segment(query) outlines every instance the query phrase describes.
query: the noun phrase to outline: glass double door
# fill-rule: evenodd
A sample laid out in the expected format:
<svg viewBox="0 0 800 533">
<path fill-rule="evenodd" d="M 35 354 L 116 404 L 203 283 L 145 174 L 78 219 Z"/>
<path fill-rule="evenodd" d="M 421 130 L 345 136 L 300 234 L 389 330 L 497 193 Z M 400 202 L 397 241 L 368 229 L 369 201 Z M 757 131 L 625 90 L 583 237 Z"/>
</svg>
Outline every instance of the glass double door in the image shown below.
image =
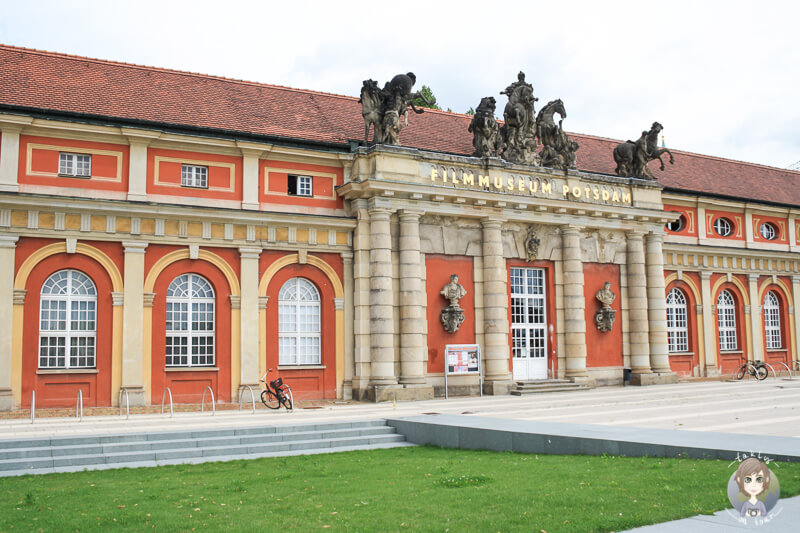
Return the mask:
<svg viewBox="0 0 800 533">
<path fill-rule="evenodd" d="M 545 270 L 538 268 L 523 268 L 514 267 L 510 269 L 512 320 L 511 326 L 512 336 L 513 378 L 518 381 L 542 379 L 547 379 L 547 332 Z"/>
</svg>

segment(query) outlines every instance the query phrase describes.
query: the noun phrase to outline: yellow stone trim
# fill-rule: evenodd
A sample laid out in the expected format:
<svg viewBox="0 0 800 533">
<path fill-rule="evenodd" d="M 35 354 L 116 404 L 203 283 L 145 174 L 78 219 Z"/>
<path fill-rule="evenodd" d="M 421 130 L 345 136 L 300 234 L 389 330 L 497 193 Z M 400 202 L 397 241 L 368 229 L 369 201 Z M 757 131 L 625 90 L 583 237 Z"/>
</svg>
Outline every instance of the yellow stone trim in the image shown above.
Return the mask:
<svg viewBox="0 0 800 533">
<path fill-rule="evenodd" d="M 90 179 L 99 181 L 122 182 L 123 152 L 98 149 L 94 149 L 70 146 L 48 145 L 44 144 L 28 143 L 27 150 L 26 174 L 31 176 L 48 177 L 56 178 L 60 177 L 82 179 Z M 62 176 L 57 172 L 44 172 L 32 170 L 32 153 L 34 149 L 62 152 L 77 154 L 102 155 L 114 157 L 117 159 L 116 177 L 103 177 L 92 174 L 91 176 Z M 80 186 L 77 181 L 75 186 Z M 92 171 L 94 171 L 94 165 L 92 165 Z"/>
<path fill-rule="evenodd" d="M 744 286 L 742 282 L 735 276 L 731 276 L 731 281 L 740 291 L 743 301 L 743 305 L 747 306 L 750 305 L 749 294 L 748 288 Z M 714 296 L 717 292 L 720 286 L 728 281 L 727 276 L 723 275 L 714 284 L 711 289 L 712 305 L 716 305 L 716 300 Z"/>
<path fill-rule="evenodd" d="M 158 260 L 151 268 L 146 277 L 144 287 L 144 293 L 152 292 L 157 278 L 166 267 L 173 263 L 183 259 L 189 259 L 189 251 L 186 247 L 169 253 Z M 198 258 L 214 265 L 222 272 L 228 282 L 231 294 L 236 295 L 240 295 L 240 287 L 239 282 L 233 269 L 228 263 L 215 253 L 201 249 Z"/>
<path fill-rule="evenodd" d="M 198 189 L 221 192 L 235 192 L 235 164 L 215 161 L 186 159 L 161 156 L 154 156 L 154 184 L 159 186 L 168 187 L 192 189 Z M 160 162 L 175 163 L 209 167 L 208 178 L 210 183 L 210 167 L 226 168 L 229 173 L 229 183 L 227 187 L 212 187 L 209 182 L 209 186 L 200 188 L 184 186 L 179 183 L 165 182 L 160 180 Z"/>
<path fill-rule="evenodd" d="M 703 320 L 698 318 L 695 309 L 687 309 L 687 313 L 694 313 L 697 333 L 697 341 L 698 365 L 702 368 L 706 367 L 705 340 L 705 334 Z M 673 273 L 665 278 L 665 287 L 668 287 L 673 281 L 681 281 L 685 283 L 692 292 L 695 299 L 696 305 L 702 305 L 702 300 L 701 291 L 690 277 L 684 277 L 678 280 L 677 273 Z"/>
<path fill-rule="evenodd" d="M 231 332 L 231 357 L 230 361 L 231 371 L 231 397 L 232 401 L 238 401 L 238 391 L 241 381 L 241 309 L 237 308 L 231 308 L 231 320 L 230 324 Z M 224 385 L 220 383 L 219 386 L 221 387 Z M 256 390 L 254 394 L 259 394 Z"/>
<path fill-rule="evenodd" d="M 794 306 L 791 294 L 791 288 L 787 287 L 781 279 L 777 279 L 775 285 L 779 286 L 783 290 L 783 295 L 786 299 L 787 303 L 787 306 Z M 759 305 L 763 305 L 766 290 L 769 285 L 773 284 L 771 277 L 767 277 L 766 279 L 762 280 L 761 285 L 758 292 Z"/>
<path fill-rule="evenodd" d="M 343 394 L 344 362 L 344 310 L 335 310 L 335 338 L 336 384 L 337 398 L 341 399 Z M 260 280 L 258 295 L 265 296 L 270 282 L 277 272 L 289 265 L 299 263 L 299 254 L 289 254 L 275 261 L 265 270 Z M 327 262 L 315 256 L 309 255 L 306 260 L 306 264 L 316 267 L 324 273 L 331 283 L 335 298 L 344 298 L 344 291 L 342 283 L 335 271 Z M 261 310 L 259 314 L 259 361 L 261 376 L 266 370 L 261 365 L 266 365 L 266 310 Z"/>
<path fill-rule="evenodd" d="M 41 248 L 30 255 L 23 263 L 18 270 L 15 278 L 14 289 L 25 289 L 28 278 L 34 267 L 47 257 L 60 253 L 66 253 L 66 244 L 62 242 L 51 244 Z M 104 253 L 95 247 L 82 243 L 78 243 L 76 249 L 76 253 L 88 256 L 96 260 L 105 269 L 112 281 L 112 291 L 121 293 L 123 285 L 122 276 L 113 261 Z"/>
<path fill-rule="evenodd" d="M 695 299 L 696 305 L 700 305 L 702 301 L 701 292 L 695 284 L 693 280 L 687 277 L 683 277 L 682 279 L 678 280 L 677 273 L 673 273 L 665 278 L 665 287 L 668 287 L 672 282 L 677 281 L 681 281 L 687 284 L 691 289 Z"/>
</svg>

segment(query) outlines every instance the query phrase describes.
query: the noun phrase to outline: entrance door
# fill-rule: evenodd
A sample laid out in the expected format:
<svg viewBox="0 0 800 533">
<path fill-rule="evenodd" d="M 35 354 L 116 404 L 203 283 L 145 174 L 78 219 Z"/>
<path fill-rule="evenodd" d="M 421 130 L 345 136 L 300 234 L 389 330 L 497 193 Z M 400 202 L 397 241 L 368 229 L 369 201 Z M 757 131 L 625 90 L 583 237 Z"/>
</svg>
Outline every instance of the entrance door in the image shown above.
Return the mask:
<svg viewBox="0 0 800 533">
<path fill-rule="evenodd" d="M 535 268 L 519 268 L 510 268 L 512 319 L 511 327 L 512 335 L 513 380 L 521 380 L 547 379 L 546 301 L 544 269 Z"/>
</svg>

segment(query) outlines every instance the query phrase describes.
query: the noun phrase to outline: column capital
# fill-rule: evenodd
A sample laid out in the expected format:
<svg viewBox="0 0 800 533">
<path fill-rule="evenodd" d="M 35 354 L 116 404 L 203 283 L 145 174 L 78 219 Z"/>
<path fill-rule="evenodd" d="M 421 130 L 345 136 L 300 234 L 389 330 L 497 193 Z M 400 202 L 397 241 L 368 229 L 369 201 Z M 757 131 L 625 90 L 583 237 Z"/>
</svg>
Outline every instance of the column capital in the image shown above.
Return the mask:
<svg viewBox="0 0 800 533">
<path fill-rule="evenodd" d="M 636 228 L 637 229 L 631 229 L 626 231 L 625 235 L 628 240 L 642 240 L 647 232 L 644 230 Z"/>
<path fill-rule="evenodd" d="M 162 133 L 150 130 L 146 130 L 131 128 L 121 128 L 121 132 L 127 139 L 130 145 L 140 145 L 147 146 L 154 140 L 160 137 Z"/>
<path fill-rule="evenodd" d="M 699 273 L 701 280 L 707 281 L 710 280 L 712 273 L 707 271 L 701 271 Z"/>
<path fill-rule="evenodd" d="M 800 275 L 795 275 L 791 276 L 791 282 L 794 283 L 800 283 Z"/>
<path fill-rule="evenodd" d="M 664 235 L 665 237 L 665 232 L 663 228 L 658 228 L 660 229 L 655 229 L 646 234 L 647 241 L 663 241 Z"/>
<path fill-rule="evenodd" d="M 124 293 L 122 292 L 113 292 L 111 293 L 112 299 L 112 306 L 123 306 L 124 304 Z"/>
<path fill-rule="evenodd" d="M 340 255 L 342 259 L 344 264 L 352 264 L 354 257 L 354 256 L 353 252 L 341 252 Z"/>
<path fill-rule="evenodd" d="M 124 248 L 124 253 L 145 253 L 145 249 L 149 246 L 147 242 L 136 241 L 130 242 L 123 241 L 122 244 Z"/>
<path fill-rule="evenodd" d="M 240 254 L 240 259 L 258 259 L 263 249 L 256 247 L 239 247 L 238 250 Z"/>
<path fill-rule="evenodd" d="M 241 309 L 241 296 L 239 295 L 229 294 L 229 298 L 231 309 Z"/>
<path fill-rule="evenodd" d="M 334 306 L 335 310 L 343 310 L 344 308 L 344 298 L 334 298 Z"/>
<path fill-rule="evenodd" d="M 402 209 L 398 211 L 398 215 L 401 221 L 406 220 L 410 221 L 412 220 L 416 220 L 418 221 L 421 216 L 425 214 L 424 210 L 414 209 Z"/>
<path fill-rule="evenodd" d="M 749 282 L 757 282 L 760 276 L 757 274 L 751 274 L 753 273 L 747 275 L 747 277 Z"/>
<path fill-rule="evenodd" d="M 367 203 L 368 209 L 371 215 L 375 212 L 377 213 L 384 212 L 391 214 L 396 210 L 391 207 L 390 200 L 386 198 L 376 197 L 371 197 Z"/>
<path fill-rule="evenodd" d="M 258 299 L 258 303 L 259 309 L 266 309 L 268 304 L 269 296 L 259 296 Z"/>
<path fill-rule="evenodd" d="M 27 290 L 23 289 L 13 289 L 13 305 L 24 305 Z"/>
<path fill-rule="evenodd" d="M 0 248 L 15 248 L 19 237 L 11 235 L 0 235 Z"/>
<path fill-rule="evenodd" d="M 391 208 L 379 206 L 374 206 L 370 205 L 368 211 L 371 220 L 374 219 L 379 219 L 383 218 L 388 220 L 394 211 Z"/>
<path fill-rule="evenodd" d="M 154 299 L 156 295 L 155 293 L 146 292 L 144 293 L 143 294 L 143 306 L 146 307 L 153 307 L 153 305 Z"/>
<path fill-rule="evenodd" d="M 501 228 L 502 224 L 506 222 L 506 219 L 501 217 L 495 217 L 491 216 L 487 217 L 481 219 L 481 223 L 484 228 Z"/>
</svg>

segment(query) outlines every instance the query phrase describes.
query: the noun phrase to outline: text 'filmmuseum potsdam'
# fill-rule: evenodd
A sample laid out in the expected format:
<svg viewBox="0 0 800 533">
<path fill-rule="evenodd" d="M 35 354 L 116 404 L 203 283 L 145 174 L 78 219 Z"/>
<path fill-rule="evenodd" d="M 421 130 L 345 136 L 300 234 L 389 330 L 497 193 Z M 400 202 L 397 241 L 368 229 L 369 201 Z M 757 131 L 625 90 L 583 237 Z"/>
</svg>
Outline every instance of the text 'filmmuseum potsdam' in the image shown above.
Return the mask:
<svg viewBox="0 0 800 533">
<path fill-rule="evenodd" d="M 425 399 L 450 394 L 508 394 L 534 380 L 565 380 L 586 386 L 669 383 L 683 376 L 713 376 L 732 372 L 744 359 L 790 364 L 797 359 L 798 316 L 794 303 L 800 296 L 800 172 L 665 149 L 658 112 L 626 141 L 565 132 L 568 102 L 534 92 L 535 81 L 511 70 L 492 95 L 476 95 L 474 116 L 420 108 L 415 75 L 401 73 L 389 80 L 356 80 L 350 97 L 4 46 L 0 48 L 0 409 L 27 409 L 35 393 L 36 406 L 74 406 L 79 389 L 87 406 L 114 406 L 125 393 L 132 405 L 159 404 L 168 387 L 176 403 L 198 402 L 209 387 L 218 401 L 231 402 L 273 367 L 302 399 Z"/>
</svg>

